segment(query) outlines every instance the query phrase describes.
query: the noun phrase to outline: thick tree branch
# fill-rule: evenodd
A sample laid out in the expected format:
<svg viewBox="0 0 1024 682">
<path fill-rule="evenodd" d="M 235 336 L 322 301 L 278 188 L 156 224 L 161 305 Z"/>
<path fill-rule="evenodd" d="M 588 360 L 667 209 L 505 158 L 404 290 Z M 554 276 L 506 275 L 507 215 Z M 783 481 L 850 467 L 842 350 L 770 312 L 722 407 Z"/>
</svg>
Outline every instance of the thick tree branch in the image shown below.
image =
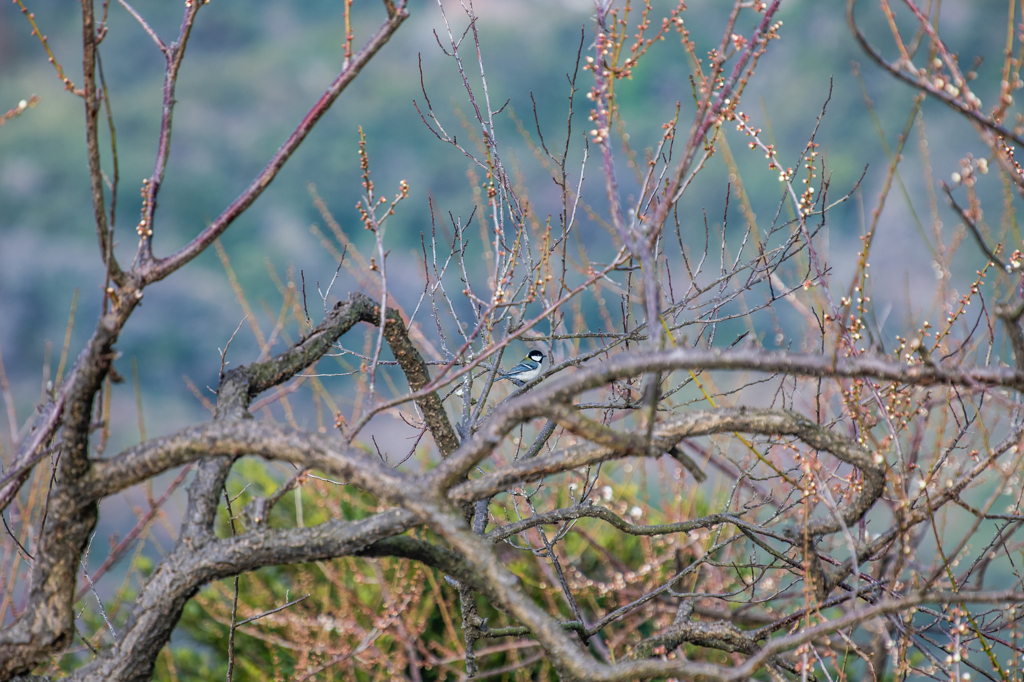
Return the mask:
<svg viewBox="0 0 1024 682">
<path fill-rule="evenodd" d="M 680 604 L 672 624 L 661 633 L 643 640 L 629 652 L 628 658 L 635 660 L 660 656 L 673 651 L 684 643 L 730 652 L 753 653 L 758 649 L 757 642 L 744 631 L 727 621 L 719 620 L 710 622 L 690 620 L 694 610 L 693 601 L 687 600 Z M 768 666 L 785 668 L 793 672 L 798 672 L 791 663 L 774 658 Z"/>
<path fill-rule="evenodd" d="M 82 554 L 98 518 L 96 504 L 78 506 L 63 486 L 57 486 L 50 497 L 47 521 L 40 535 L 40 545 L 33 563 L 29 596 L 23 616 L 14 623 L 0 632 L 0 681 L 15 675 L 29 672 L 50 655 L 66 647 L 71 641 L 74 631 L 74 592 Z"/>
<path fill-rule="evenodd" d="M 110 650 L 74 674 L 70 679 L 85 682 L 106 682 L 113 680 L 128 682 L 144 682 L 151 679 L 156 658 L 169 639 L 187 601 L 207 582 L 266 566 L 306 562 L 336 558 L 365 551 L 375 543 L 403 532 L 416 524 L 416 518 L 409 512 L 395 509 L 376 514 L 366 519 L 351 522 L 332 520 L 311 528 L 278 530 L 261 527 L 237 536 L 213 540 L 195 548 L 180 542 L 147 582 L 137 600 L 122 636 Z"/>
<path fill-rule="evenodd" d="M 396 536 L 379 541 L 354 553 L 359 556 L 370 557 L 394 557 L 416 561 L 437 570 L 461 583 L 469 585 L 475 590 L 489 599 L 496 601 L 497 597 L 489 584 L 474 573 L 463 557 L 447 549 L 431 543 L 406 536 Z"/>
<path fill-rule="evenodd" d="M 313 364 L 329 351 L 332 345 L 358 322 L 365 319 L 373 302 L 365 295 L 354 293 L 344 302 L 338 302 L 318 326 L 294 346 L 266 361 L 238 367 L 224 374 L 218 390 L 218 402 L 215 418 L 249 418 L 248 408 L 253 398 L 265 391 L 281 384 Z"/>
<path fill-rule="evenodd" d="M 960 494 L 987 469 L 995 464 L 998 458 L 1009 452 L 1016 452 L 1024 435 L 1024 426 L 1018 426 L 998 444 L 990 449 L 988 457 L 982 458 L 952 484 L 925 500 L 921 500 L 904 513 L 901 519 L 887 530 L 859 545 L 856 549 L 856 557 L 851 557 L 830 572 L 829 581 L 834 585 L 846 579 L 853 571 L 854 564 L 859 564 L 876 556 L 897 539 L 898 535 L 906 529 L 917 525 L 931 519 L 936 512 L 951 501 L 959 499 Z"/>
<path fill-rule="evenodd" d="M 653 420 L 643 436 L 633 433 L 621 433 L 594 420 L 587 418 L 579 411 L 564 405 L 554 405 L 549 411 L 549 416 L 565 429 L 593 443 L 610 449 L 622 455 L 659 456 L 664 453 L 671 454 L 700 484 L 706 480 L 706 475 L 696 463 L 684 453 L 673 447 L 679 441 L 672 438 L 653 438 L 654 425 Z"/>
<path fill-rule="evenodd" d="M 81 557 L 97 519 L 97 508 L 92 500 L 80 505 L 73 491 L 82 479 L 89 475 L 88 443 L 94 399 L 111 366 L 114 355 L 113 346 L 124 323 L 142 296 L 124 296 L 110 312 L 100 318 L 95 331 L 65 381 L 63 411 L 50 413 L 46 424 L 51 428 L 62 427 L 58 459 L 45 525 L 39 535 L 39 545 L 32 568 L 28 602 L 21 618 L 0 633 L 0 679 L 29 671 L 54 652 L 66 646 L 72 636 L 74 624 L 73 604 L 76 580 Z M 4 487 L 4 504 L 9 503 L 26 477 L 22 472 Z M 28 446 L 41 447 L 52 437 L 52 431 L 29 440 Z M 21 463 L 31 461 L 36 453 L 24 445 L 17 460 Z"/>
<path fill-rule="evenodd" d="M 36 419 L 29 436 L 20 446 L 11 468 L 0 482 L 0 510 L 5 509 L 17 493 L 33 465 L 39 458 L 39 452 L 62 428 L 63 448 L 69 456 L 59 471 L 59 480 L 65 482 L 74 480 L 89 468 L 86 448 L 94 398 L 109 370 L 116 354 L 113 348 L 125 323 L 144 296 L 142 290 L 127 272 L 123 284 L 112 298 L 114 304 L 110 311 L 99 318 L 95 330 L 50 402 L 42 410 Z"/>
<path fill-rule="evenodd" d="M 388 467 L 377 458 L 357 448 L 349 447 L 338 437 L 306 432 L 277 424 L 252 420 L 214 422 L 186 428 L 176 434 L 151 440 L 125 451 L 113 459 L 94 462 L 93 471 L 78 484 L 75 497 L 83 502 L 101 499 L 175 467 L 206 457 L 226 456 L 232 458 L 249 455 L 293 463 L 299 466 L 320 470 L 370 492 L 390 502 L 401 502 L 407 494 L 414 494 L 418 486 L 414 477 Z"/>
</svg>

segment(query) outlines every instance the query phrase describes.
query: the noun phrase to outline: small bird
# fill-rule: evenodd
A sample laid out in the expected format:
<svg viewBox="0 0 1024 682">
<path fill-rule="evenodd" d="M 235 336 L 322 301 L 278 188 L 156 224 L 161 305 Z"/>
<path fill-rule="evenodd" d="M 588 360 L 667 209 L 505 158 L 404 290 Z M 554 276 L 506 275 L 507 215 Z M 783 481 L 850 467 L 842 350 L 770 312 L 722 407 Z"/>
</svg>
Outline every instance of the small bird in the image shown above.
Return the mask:
<svg viewBox="0 0 1024 682">
<path fill-rule="evenodd" d="M 513 382 L 516 386 L 521 387 L 530 381 L 534 379 L 540 374 L 541 366 L 545 355 L 539 350 L 534 349 L 530 351 L 525 359 L 516 365 L 508 372 L 500 372 L 499 379 L 507 379 Z"/>
</svg>

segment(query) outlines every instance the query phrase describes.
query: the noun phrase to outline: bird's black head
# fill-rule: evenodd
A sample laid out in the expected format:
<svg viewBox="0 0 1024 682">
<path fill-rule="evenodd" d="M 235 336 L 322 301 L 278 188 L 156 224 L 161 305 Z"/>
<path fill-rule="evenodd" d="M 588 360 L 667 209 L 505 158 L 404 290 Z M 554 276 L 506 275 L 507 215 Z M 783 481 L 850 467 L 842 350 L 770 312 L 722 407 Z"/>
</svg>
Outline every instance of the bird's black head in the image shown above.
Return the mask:
<svg viewBox="0 0 1024 682">
<path fill-rule="evenodd" d="M 528 353 L 528 358 L 533 361 L 539 363 L 543 361 L 544 355 L 542 351 L 534 349 Z"/>
</svg>

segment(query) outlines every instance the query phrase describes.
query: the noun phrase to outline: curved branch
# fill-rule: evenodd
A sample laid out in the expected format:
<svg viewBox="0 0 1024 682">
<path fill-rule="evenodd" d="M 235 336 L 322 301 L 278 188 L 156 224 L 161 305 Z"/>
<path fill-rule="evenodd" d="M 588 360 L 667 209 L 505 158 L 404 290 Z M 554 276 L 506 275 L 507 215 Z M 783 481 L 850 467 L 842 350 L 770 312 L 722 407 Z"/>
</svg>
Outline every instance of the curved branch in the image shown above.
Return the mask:
<svg viewBox="0 0 1024 682">
<path fill-rule="evenodd" d="M 367 549 L 380 540 L 401 533 L 417 524 L 415 516 L 410 512 L 394 509 L 354 522 L 334 520 L 310 528 L 280 529 L 259 528 L 240 535 L 211 541 L 195 547 L 181 541 L 147 582 L 136 601 L 125 632 L 110 650 L 75 673 L 70 679 L 85 682 L 105 682 L 109 680 L 151 680 L 156 658 L 169 639 L 187 601 L 206 583 L 266 566 L 306 562 L 348 556 Z"/>
<path fill-rule="evenodd" d="M 310 335 L 271 359 L 239 367 L 221 376 L 214 422 L 252 420 L 248 410 L 251 399 L 265 390 L 281 384 L 319 360 L 335 341 L 361 318 L 361 310 L 367 306 L 365 297 L 353 296 L 346 302 L 337 304 L 322 322 Z M 211 453 L 203 458 L 188 489 L 188 498 L 180 538 L 192 543 L 203 543 L 206 536 L 212 536 L 220 495 L 233 462 L 233 456 Z"/>
<path fill-rule="evenodd" d="M 365 294 L 351 294 L 346 302 L 338 302 L 318 326 L 291 348 L 266 361 L 238 367 L 224 374 L 218 389 L 218 400 L 215 419 L 231 416 L 238 418 L 249 418 L 248 408 L 251 400 L 261 393 L 284 382 L 313 364 L 329 351 L 332 345 L 358 322 L 366 318 L 374 304 Z"/>
<path fill-rule="evenodd" d="M 654 433 L 653 452 L 659 454 L 685 438 L 735 432 L 753 433 L 770 436 L 793 436 L 813 448 L 829 452 L 838 459 L 861 470 L 864 479 L 859 491 L 846 506 L 839 519 L 827 519 L 811 523 L 805 531 L 812 536 L 832 533 L 857 522 L 870 508 L 883 492 L 885 477 L 884 461 L 876 463 L 871 453 L 854 442 L 796 413 L 786 410 L 735 408 L 721 408 L 712 410 L 688 412 L 657 426 Z M 523 460 L 452 488 L 448 496 L 453 502 L 464 503 L 486 498 L 517 484 L 534 481 L 550 474 L 596 463 L 625 455 L 644 455 L 652 452 L 639 437 L 631 436 L 640 442 L 637 449 L 628 452 L 622 447 L 631 437 L 625 434 L 617 434 L 624 440 L 615 449 L 590 445 L 572 447 L 528 460 Z"/>
<path fill-rule="evenodd" d="M 997 445 L 990 448 L 988 457 L 981 459 L 967 471 L 962 473 L 952 486 L 947 487 L 925 500 L 920 499 L 907 510 L 899 523 L 895 523 L 887 530 L 862 543 L 857 549 L 856 556 L 849 558 L 829 573 L 829 584 L 837 584 L 848 577 L 853 571 L 854 563 L 858 564 L 878 555 L 906 529 L 932 518 L 934 514 L 948 502 L 959 499 L 960 494 L 1001 456 L 1018 448 L 1024 435 L 1024 426 L 1017 426 Z"/>
<path fill-rule="evenodd" d="M 450 457 L 425 476 L 425 483 L 436 491 L 446 490 L 456 484 L 518 424 L 528 419 L 544 415 L 547 405 L 569 403 L 575 395 L 622 378 L 655 371 L 688 370 L 740 370 L 824 378 L 867 378 L 919 386 L 942 385 L 961 385 L 971 387 L 1005 387 L 1017 390 L 1024 389 L 1024 374 L 1008 367 L 965 368 L 935 364 L 909 364 L 875 356 L 835 357 L 828 354 L 798 354 L 747 347 L 723 350 L 707 350 L 678 348 L 656 352 L 621 353 L 608 360 L 592 364 L 566 377 L 538 386 L 531 392 L 511 400 L 496 411 L 482 428 Z"/>
<path fill-rule="evenodd" d="M 658 426 L 649 445 L 644 437 L 613 433 L 621 439 L 613 446 L 588 443 L 573 446 L 529 459 L 523 459 L 451 488 L 448 494 L 450 500 L 459 504 L 471 502 L 501 493 L 513 486 L 538 480 L 552 474 L 627 456 L 658 456 L 667 451 L 685 436 L 673 438 Z M 604 434 L 604 442 L 609 444 L 608 434 Z"/>
<path fill-rule="evenodd" d="M 656 651 L 671 652 L 685 643 L 712 648 L 728 652 L 739 652 L 750 654 L 757 650 L 757 642 L 740 628 L 729 622 L 720 620 L 711 622 L 690 620 L 694 610 L 693 601 L 687 600 L 679 605 L 672 624 L 657 635 L 646 638 L 634 647 L 628 654 L 628 658 L 634 660 L 656 657 Z M 795 673 L 799 671 L 791 663 L 773 658 L 768 664 L 769 668 L 777 666 L 785 668 Z"/>
<path fill-rule="evenodd" d="M 376 542 L 369 546 L 354 553 L 356 555 L 366 557 L 392 557 L 413 560 L 440 571 L 461 583 L 469 585 L 475 590 L 494 602 L 497 596 L 490 585 L 475 574 L 463 557 L 447 549 L 425 541 L 406 536 L 394 536 Z"/>
<path fill-rule="evenodd" d="M 700 528 L 712 528 L 728 523 L 740 526 L 747 526 L 738 517 L 730 514 L 714 514 L 687 521 L 668 524 L 648 525 L 638 525 L 626 521 L 609 509 L 598 505 L 586 504 L 579 506 L 540 513 L 504 526 L 500 526 L 484 536 L 491 542 L 495 543 L 534 527 L 542 525 L 555 524 L 582 518 L 596 518 L 604 521 L 627 534 L 641 536 L 652 536 L 686 532 Z"/>
<path fill-rule="evenodd" d="M 186 428 L 172 435 L 154 439 L 129 449 L 109 460 L 95 461 L 89 474 L 80 481 L 75 492 L 76 498 L 82 502 L 99 500 L 170 469 L 207 457 L 255 455 L 320 470 L 366 490 L 390 503 L 401 504 L 407 495 L 414 495 L 419 487 L 413 477 L 391 468 L 361 450 L 348 446 L 337 437 L 307 432 L 276 424 L 251 420 L 231 420 L 214 422 Z"/>
</svg>

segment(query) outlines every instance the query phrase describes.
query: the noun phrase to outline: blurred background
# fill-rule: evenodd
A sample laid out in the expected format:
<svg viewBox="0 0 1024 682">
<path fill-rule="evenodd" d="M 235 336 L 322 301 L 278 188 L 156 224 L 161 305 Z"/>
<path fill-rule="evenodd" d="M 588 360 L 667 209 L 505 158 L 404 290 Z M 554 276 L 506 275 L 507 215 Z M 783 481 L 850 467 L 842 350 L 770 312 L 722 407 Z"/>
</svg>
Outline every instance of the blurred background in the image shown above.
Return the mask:
<svg viewBox="0 0 1024 682">
<path fill-rule="evenodd" d="M 432 200 L 439 236 L 449 215 L 467 220 L 482 178 L 470 179 L 471 161 L 426 128 L 413 102 L 425 107 L 421 81 L 444 128 L 469 147 L 478 131 L 457 66 L 437 46 L 446 36 L 446 21 L 437 3 L 411 2 L 409 19 L 335 105 L 253 208 L 232 226 L 221 242 L 260 326 L 269 331 L 281 304 L 278 281 L 304 276 L 313 323 L 323 315 L 316 285 L 326 288 L 338 264 L 311 227 L 328 232 L 309 190 L 312 183 L 355 246 L 369 259 L 373 242 L 353 209 L 361 193 L 357 144 L 362 125 L 377 192 L 391 198 L 404 178 L 411 193 L 386 228 L 391 294 L 411 308 L 423 290 L 421 236 L 430 237 Z M 41 398 L 45 381 L 56 376 L 74 295 L 79 292 L 67 363 L 72 363 L 100 310 L 104 274 L 98 256 L 87 175 L 82 100 L 66 92 L 16 4 L 0 8 L 0 112 L 37 93 L 39 104 L 0 128 L 0 348 L 21 423 Z M 154 227 L 154 253 L 165 256 L 197 234 L 243 190 L 336 76 L 343 60 L 343 3 L 332 1 L 213 0 L 199 12 L 178 85 L 172 150 Z M 886 75 L 861 52 L 846 25 L 845 2 L 785 0 L 778 16 L 784 23 L 747 89 L 740 107 L 778 150 L 784 165 L 795 165 L 832 90 L 817 138 L 831 181 L 832 200 L 860 185 L 848 201 L 831 211 L 826 232 L 833 290 L 845 292 L 898 135 L 906 125 L 915 92 Z M 109 454 L 139 441 L 132 373 L 138 377 L 147 436 L 161 435 L 208 417 L 188 382 L 212 400 L 223 349 L 244 315 L 222 264 L 212 249 L 171 278 L 152 287 L 119 341 L 118 371 L 130 379 L 114 392 L 115 413 L 123 415 L 112 432 Z M 568 83 L 582 41 L 585 56 L 593 40 L 593 6 L 586 0 L 476 0 L 490 103 L 509 103 L 495 121 L 506 167 L 519 174 L 534 211 L 541 218 L 560 209 L 559 193 L 519 128 L 537 142 L 533 108 L 549 146 L 565 145 Z M 966 154 L 985 155 L 971 128 L 936 102 L 925 101 L 921 121 L 906 149 L 896 187 L 885 204 L 872 257 L 875 315 L 887 340 L 935 315 L 936 260 L 928 240 L 936 216 L 950 236 L 964 229 L 935 194 L 937 179 L 948 180 Z M 132 262 L 142 179 L 152 173 L 161 105 L 163 56 L 123 7 L 112 1 L 101 53 L 116 129 L 121 179 L 114 226 L 120 263 Z M 688 60 L 674 32 L 654 47 L 617 94 L 630 144 L 638 154 L 655 145 L 681 102 L 680 133 L 687 131 L 693 112 Z M 998 96 L 1000 49 L 1007 32 L 1006 1 L 949 0 L 941 5 L 940 31 L 966 71 L 983 54 L 974 89 L 986 105 Z M 720 235 L 729 171 L 719 154 L 684 197 L 679 211 L 693 221 L 683 240 L 704 243 L 704 216 Z M 25 0 L 75 85 L 81 85 L 80 15 L 60 0 Z M 783 188 L 760 152 L 748 151 L 744 135 L 724 127 L 754 211 L 767 226 L 778 209 Z M 701 56 L 719 44 L 729 2 L 695 0 L 682 15 Z M 182 4 L 140 0 L 133 5 L 167 44 L 178 36 Z M 592 76 L 581 70 L 570 148 L 570 175 L 578 177 Z M 980 178 L 976 189 L 993 211 L 987 218 L 1019 245 L 1012 210 L 1000 217 L 1002 183 L 995 173 Z M 859 23 L 890 59 L 896 53 L 877 4 L 863 0 L 858 7 Z M 384 17 L 382 2 L 355 2 L 354 47 L 361 46 Z M 579 233 L 595 258 L 615 249 L 608 233 L 581 211 Z M 968 287 L 985 258 L 970 244 L 952 265 L 953 287 Z M 591 150 L 583 199 L 600 215 L 605 202 L 596 150 Z M 252 362 L 259 345 L 246 323 L 230 346 L 229 366 Z M 444 11 L 456 35 L 468 25 L 459 3 L 444 1 Z M 360 287 L 343 269 L 328 304 Z M 474 52 L 466 42 L 467 72 L 477 97 L 482 93 Z M 637 183 L 622 163 L 619 184 L 627 198 Z M 731 204 L 730 227 L 745 225 L 736 203 Z M 109 135 L 103 131 L 104 165 L 110 173 Z M 659 2 L 653 16 L 664 16 L 673 5 Z M 299 425 L 312 425 L 312 416 L 298 415 Z"/>
</svg>

